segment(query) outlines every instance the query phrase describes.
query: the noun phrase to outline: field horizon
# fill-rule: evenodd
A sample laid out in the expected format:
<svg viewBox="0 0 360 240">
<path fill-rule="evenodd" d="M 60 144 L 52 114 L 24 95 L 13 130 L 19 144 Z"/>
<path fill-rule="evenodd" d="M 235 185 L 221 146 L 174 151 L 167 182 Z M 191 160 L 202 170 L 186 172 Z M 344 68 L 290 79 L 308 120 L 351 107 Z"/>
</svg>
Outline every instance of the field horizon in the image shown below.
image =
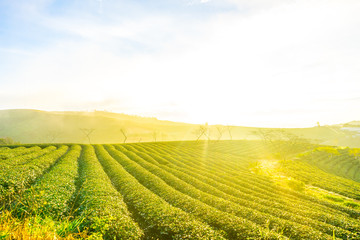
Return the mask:
<svg viewBox="0 0 360 240">
<path fill-rule="evenodd" d="M 222 125 L 194 124 L 164 120 L 159 120 L 154 117 L 145 117 L 102 111 L 83 112 L 79 111 L 46 111 L 30 109 L 11 109 L 7 110 L 0 110 L 0 138 L 10 138 L 14 141 L 24 144 L 33 143 L 94 143 L 98 144 L 111 143 L 138 142 L 167 141 L 202 140 L 206 139 L 215 140 L 252 140 L 261 139 L 257 133 L 259 131 L 284 131 L 320 144 L 353 147 L 360 147 L 359 122 L 355 121 L 347 123 L 341 123 L 333 125 L 319 125 L 308 128 L 272 128 L 252 127 L 229 125 Z M 206 131 L 201 136 L 201 131 L 205 130 L 206 127 Z"/>
</svg>

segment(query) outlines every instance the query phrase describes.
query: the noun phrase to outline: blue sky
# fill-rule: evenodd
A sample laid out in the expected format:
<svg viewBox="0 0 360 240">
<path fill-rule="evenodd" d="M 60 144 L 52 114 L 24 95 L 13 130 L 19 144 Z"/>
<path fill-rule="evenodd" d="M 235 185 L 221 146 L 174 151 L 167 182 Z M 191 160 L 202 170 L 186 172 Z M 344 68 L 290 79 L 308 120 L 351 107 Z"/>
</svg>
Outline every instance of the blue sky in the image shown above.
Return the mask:
<svg viewBox="0 0 360 240">
<path fill-rule="evenodd" d="M 27 108 L 47 110 L 104 110 L 157 117 L 161 119 L 199 123 L 203 122 L 255 126 L 297 127 L 314 126 L 318 122 L 327 124 L 359 120 L 360 60 L 360 15 L 360 3 L 352 0 L 339 1 L 331 0 L 315 1 L 216 0 L 138 1 L 92 0 L 60 1 L 46 0 L 18 1 L 0 0 L 0 109 Z"/>
</svg>

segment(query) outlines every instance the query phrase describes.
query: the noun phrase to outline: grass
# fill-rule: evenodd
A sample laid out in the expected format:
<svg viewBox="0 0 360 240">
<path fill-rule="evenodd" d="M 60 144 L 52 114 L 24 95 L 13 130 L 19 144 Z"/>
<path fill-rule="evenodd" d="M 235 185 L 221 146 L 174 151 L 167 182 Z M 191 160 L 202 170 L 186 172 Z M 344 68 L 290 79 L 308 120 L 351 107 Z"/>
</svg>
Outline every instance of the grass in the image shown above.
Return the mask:
<svg viewBox="0 0 360 240">
<path fill-rule="evenodd" d="M 12 211 L 5 210 L 0 212 L 0 239 L 47 239 L 51 240 L 56 239 L 77 239 L 81 238 L 85 239 L 91 236 L 89 234 L 87 231 L 80 231 L 79 228 L 81 221 L 79 220 L 65 221 L 59 222 L 52 219 L 48 217 L 43 218 L 36 215 L 34 216 L 28 216 L 20 218 L 14 216 Z"/>
</svg>

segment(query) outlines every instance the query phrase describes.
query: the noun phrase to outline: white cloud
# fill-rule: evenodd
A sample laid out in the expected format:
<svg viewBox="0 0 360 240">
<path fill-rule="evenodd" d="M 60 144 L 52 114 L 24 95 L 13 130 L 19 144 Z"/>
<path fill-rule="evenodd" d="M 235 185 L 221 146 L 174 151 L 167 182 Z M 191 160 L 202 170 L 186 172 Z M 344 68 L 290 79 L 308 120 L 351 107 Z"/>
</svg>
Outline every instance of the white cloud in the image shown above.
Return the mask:
<svg viewBox="0 0 360 240">
<path fill-rule="evenodd" d="M 0 52 L 2 52 L 6 54 L 24 55 L 28 55 L 33 56 L 34 54 L 32 52 L 23 50 L 22 49 L 10 48 L 0 48 Z"/>
<path fill-rule="evenodd" d="M 344 122 L 359 118 L 354 109 L 357 102 L 335 102 L 331 99 L 358 97 L 360 71 L 358 71 L 360 52 L 358 45 L 360 35 L 358 31 L 360 20 L 358 3 L 347 1 L 294 1 L 290 2 L 278 1 L 268 5 L 261 1 L 253 1 L 251 14 L 230 13 L 219 15 L 207 22 L 201 23 L 195 22 L 191 25 L 185 21 L 180 27 L 176 25 L 182 20 L 166 16 L 146 16 L 138 20 L 102 24 L 95 20 L 87 21 L 65 18 L 50 18 L 43 22 L 49 27 L 70 34 L 70 38 L 63 37 L 36 56 L 29 57 L 27 63 L 20 65 L 17 72 L 7 77 L 15 84 L 9 84 L 6 91 L 17 92 L 18 96 L 28 96 L 27 101 L 31 104 L 31 96 L 38 95 L 45 101 L 33 101 L 34 107 L 50 109 L 52 105 L 69 108 L 72 101 L 76 108 L 89 105 L 110 110 L 126 109 L 130 114 L 152 113 L 159 117 L 173 117 L 179 120 L 196 122 L 225 123 L 248 125 L 280 125 L 295 126 L 312 125 L 318 122 Z M 117 50 L 122 47 L 119 39 L 128 39 L 153 46 L 155 51 L 139 50 L 127 55 Z M 238 6 L 251 3 L 248 1 L 237 1 Z M 181 112 L 183 117 L 176 115 L 174 111 Z M 18 89 L 21 82 L 24 90 Z M 52 100 L 51 96 L 56 96 L 56 100 Z"/>
</svg>

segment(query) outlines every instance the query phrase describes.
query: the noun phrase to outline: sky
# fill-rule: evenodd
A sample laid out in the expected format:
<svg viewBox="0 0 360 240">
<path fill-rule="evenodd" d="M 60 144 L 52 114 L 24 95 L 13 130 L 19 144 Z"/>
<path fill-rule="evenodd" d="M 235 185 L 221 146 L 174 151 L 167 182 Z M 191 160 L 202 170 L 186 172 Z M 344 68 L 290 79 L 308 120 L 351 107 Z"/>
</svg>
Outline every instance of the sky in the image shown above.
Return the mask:
<svg viewBox="0 0 360 240">
<path fill-rule="evenodd" d="M 283 127 L 308 127 L 327 124 L 342 123 L 360 119 L 360 2 L 355 0 L 272 0 L 150 0 L 0 0 L 0 109 L 26 108 L 53 111 L 85 111 L 102 110 L 155 117 L 160 119 L 193 123 L 226 124 L 248 126 Z"/>
</svg>

